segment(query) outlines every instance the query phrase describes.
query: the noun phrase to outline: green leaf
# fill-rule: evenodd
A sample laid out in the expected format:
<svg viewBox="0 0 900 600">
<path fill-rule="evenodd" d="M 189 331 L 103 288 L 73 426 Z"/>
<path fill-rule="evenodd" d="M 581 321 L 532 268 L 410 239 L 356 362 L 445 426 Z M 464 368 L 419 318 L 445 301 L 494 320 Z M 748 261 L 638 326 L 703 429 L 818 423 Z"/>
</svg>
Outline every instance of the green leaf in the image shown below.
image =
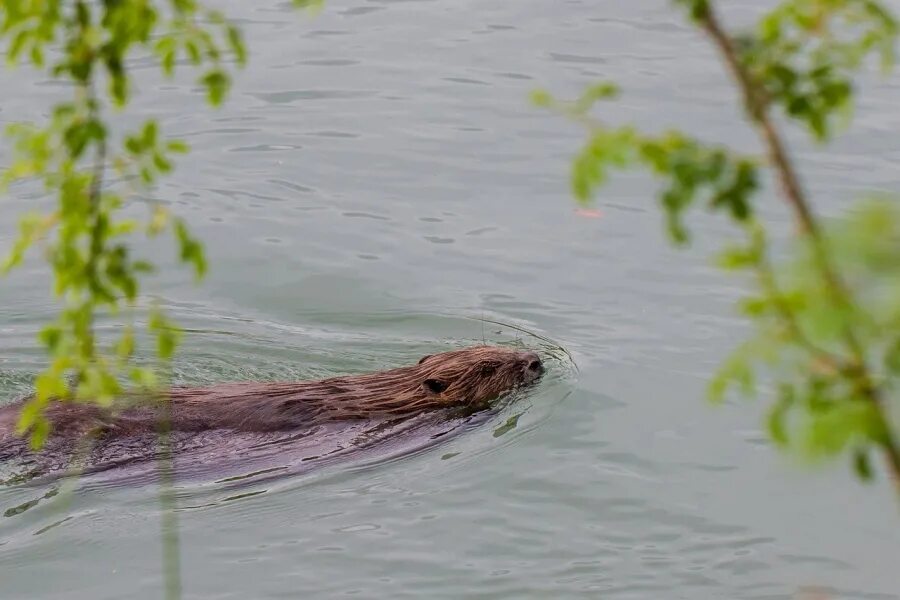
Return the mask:
<svg viewBox="0 0 900 600">
<path fill-rule="evenodd" d="M 708 0 L 676 0 L 677 3 L 686 6 L 689 12 L 689 14 L 692 20 L 697 21 L 705 17 L 709 10 Z"/>
<path fill-rule="evenodd" d="M 157 152 L 153 154 L 152 158 L 154 165 L 158 171 L 162 174 L 169 173 L 172 169 L 172 163 L 160 153 Z"/>
<path fill-rule="evenodd" d="M 750 340 L 741 345 L 728 356 L 710 381 L 707 387 L 707 399 L 714 404 L 719 404 L 723 402 L 727 393 L 734 387 L 738 386 L 744 396 L 749 397 L 755 393 L 755 378 L 753 366 L 753 360 L 759 357 L 758 343 L 754 340 Z"/>
<path fill-rule="evenodd" d="M 577 113 L 585 113 L 598 101 L 614 98 L 619 95 L 619 89 L 615 84 L 607 82 L 602 82 L 589 86 L 575 102 L 572 109 Z M 534 102 L 534 96 L 532 98 Z"/>
<path fill-rule="evenodd" d="M 158 131 L 158 125 L 155 119 L 151 119 L 146 121 L 143 127 L 140 135 L 141 147 L 148 149 L 155 147 L 157 143 Z"/>
<path fill-rule="evenodd" d="M 760 255 L 751 248 L 740 246 L 730 246 L 716 255 L 716 264 L 721 268 L 728 270 L 740 270 L 754 267 L 759 265 Z"/>
<path fill-rule="evenodd" d="M 50 423 L 45 417 L 40 416 L 32 423 L 30 429 L 31 433 L 30 438 L 30 448 L 35 451 L 42 448 L 49 436 L 50 430 Z"/>
<path fill-rule="evenodd" d="M 49 352 L 55 354 L 58 350 L 63 339 L 63 332 L 61 328 L 53 323 L 44 327 L 39 334 L 39 339 L 42 344 L 47 347 Z"/>
<path fill-rule="evenodd" d="M 324 4 L 324 0 L 292 0 L 292 3 L 295 8 L 301 8 L 306 9 L 311 12 L 316 12 L 322 8 Z"/>
<path fill-rule="evenodd" d="M 805 443 L 805 450 L 811 458 L 826 458 L 837 455 L 853 443 L 877 438 L 882 430 L 880 417 L 874 404 L 861 400 L 846 400 L 815 405 L 815 410 L 806 412 Z"/>
<path fill-rule="evenodd" d="M 853 464 L 854 472 L 861 481 L 865 482 L 869 482 L 873 480 L 873 473 L 868 452 L 863 448 L 858 448 L 853 453 Z"/>
<path fill-rule="evenodd" d="M 44 66 L 44 53 L 42 47 L 36 44 L 31 47 L 30 52 L 30 59 L 33 65 L 39 69 Z"/>
<path fill-rule="evenodd" d="M 178 344 L 180 334 L 180 330 L 170 321 L 165 316 L 160 310 L 152 310 L 148 324 L 148 329 L 156 336 L 157 346 L 157 355 L 161 360 L 166 361 L 171 359 Z"/>
<path fill-rule="evenodd" d="M 46 402 L 43 402 L 36 397 L 32 397 L 26 401 L 20 411 L 16 426 L 16 431 L 18 435 L 23 435 L 33 428 L 36 422 L 43 418 L 43 408 Z"/>
<path fill-rule="evenodd" d="M 163 231 L 169 223 L 170 215 L 168 211 L 162 206 L 156 205 L 153 210 L 151 218 L 147 228 L 147 232 L 150 237 L 154 237 Z"/>
<path fill-rule="evenodd" d="M 129 376 L 132 382 L 146 390 L 156 390 L 159 386 L 159 381 L 157 375 L 152 369 L 139 367 L 135 367 L 131 369 Z"/>
<path fill-rule="evenodd" d="M 173 139 L 168 141 L 166 147 L 169 152 L 173 153 L 184 154 L 188 153 L 190 149 L 188 144 L 182 140 L 177 139 Z"/>
<path fill-rule="evenodd" d="M 35 382 L 35 398 L 38 405 L 44 404 L 48 401 L 55 398 L 64 398 L 68 396 L 69 390 L 65 381 L 61 375 L 51 370 L 40 373 Z"/>
<path fill-rule="evenodd" d="M 193 265 L 195 271 L 195 275 L 198 279 L 204 276 L 207 269 L 207 265 L 202 245 L 192 237 L 185 222 L 179 218 L 174 221 L 174 229 L 180 248 L 180 261 Z"/>
<path fill-rule="evenodd" d="M 154 48 L 155 53 L 159 57 L 162 70 L 167 77 L 173 76 L 177 52 L 177 41 L 172 35 L 163 35 L 157 42 Z"/>
<path fill-rule="evenodd" d="M 151 263 L 147 261 L 139 260 L 132 263 L 132 268 L 135 273 L 142 274 L 151 274 L 156 272 L 156 267 Z"/>
<path fill-rule="evenodd" d="M 170 333 L 165 331 L 160 331 L 157 336 L 157 354 L 161 360 L 169 360 L 173 355 L 177 344 L 175 336 Z"/>
<path fill-rule="evenodd" d="M 530 95 L 530 100 L 535 106 L 543 108 L 548 108 L 552 106 L 554 102 L 553 97 L 545 90 L 538 89 L 532 91 Z"/>
<path fill-rule="evenodd" d="M 125 139 L 125 147 L 129 153 L 136 156 L 141 154 L 143 151 L 143 146 L 142 142 L 138 137 L 132 136 L 127 136 Z"/>
<path fill-rule="evenodd" d="M 202 61 L 199 45 L 197 40 L 193 38 L 187 38 L 184 43 L 185 50 L 191 63 L 198 66 Z"/>
<path fill-rule="evenodd" d="M 125 75 L 113 71 L 110 77 L 110 94 L 113 99 L 115 105 L 120 107 L 125 105 L 128 99 L 129 85 L 129 80 Z"/>
<path fill-rule="evenodd" d="M 220 106 L 230 86 L 230 80 L 227 74 L 223 71 L 219 69 L 213 69 L 205 74 L 200 80 L 201 84 L 206 88 L 208 100 L 212 106 Z"/>
<path fill-rule="evenodd" d="M 740 312 L 745 315 L 752 318 L 758 318 L 769 313 L 772 307 L 772 299 L 767 297 L 748 297 L 740 300 L 738 304 Z"/>
<path fill-rule="evenodd" d="M 226 29 L 227 37 L 231 51 L 234 53 L 237 61 L 240 66 L 244 66 L 246 64 L 247 56 L 246 49 L 240 29 L 233 25 L 228 25 Z"/>
<path fill-rule="evenodd" d="M 135 342 L 133 329 L 130 326 L 125 328 L 119 340 L 116 345 L 116 354 L 122 359 L 127 359 L 131 358 L 135 351 Z"/>
<path fill-rule="evenodd" d="M 787 447 L 789 441 L 789 437 L 787 420 L 795 403 L 795 396 L 793 387 L 787 384 L 782 384 L 779 388 L 779 393 L 776 402 L 770 407 L 767 417 L 767 428 L 770 436 L 777 446 L 783 447 Z"/>
</svg>

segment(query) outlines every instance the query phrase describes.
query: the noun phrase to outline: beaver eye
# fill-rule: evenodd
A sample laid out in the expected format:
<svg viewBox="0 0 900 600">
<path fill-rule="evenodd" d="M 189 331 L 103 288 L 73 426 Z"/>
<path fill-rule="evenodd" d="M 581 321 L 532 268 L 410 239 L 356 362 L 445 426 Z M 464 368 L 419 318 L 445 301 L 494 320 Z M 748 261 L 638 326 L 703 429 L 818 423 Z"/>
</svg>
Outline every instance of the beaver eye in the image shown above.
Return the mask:
<svg viewBox="0 0 900 600">
<path fill-rule="evenodd" d="M 439 394 L 446 390 L 448 386 L 446 382 L 441 381 L 437 379 L 427 379 L 423 382 L 423 386 L 431 392 L 435 394 Z"/>
<path fill-rule="evenodd" d="M 496 365 L 485 364 L 487 365 L 482 365 L 481 370 L 481 374 L 484 376 L 488 376 L 493 375 L 496 371 Z"/>
</svg>

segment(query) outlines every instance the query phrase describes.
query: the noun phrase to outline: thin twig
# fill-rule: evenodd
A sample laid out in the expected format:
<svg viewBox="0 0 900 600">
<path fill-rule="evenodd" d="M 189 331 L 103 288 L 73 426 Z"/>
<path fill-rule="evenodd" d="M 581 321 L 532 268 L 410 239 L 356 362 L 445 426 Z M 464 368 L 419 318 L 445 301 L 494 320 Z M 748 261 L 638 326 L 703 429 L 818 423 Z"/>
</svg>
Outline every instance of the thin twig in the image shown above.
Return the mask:
<svg viewBox="0 0 900 600">
<path fill-rule="evenodd" d="M 775 272 L 767 253 L 763 250 L 756 269 L 760 284 L 774 301 L 774 305 L 782 321 L 789 330 L 797 343 L 803 348 L 817 361 L 838 372 L 849 372 L 849 366 L 845 359 L 815 345 L 802 329 L 795 313 L 778 285 Z"/>
<path fill-rule="evenodd" d="M 180 547 L 177 512 L 177 499 L 174 488 L 174 465 L 171 438 L 171 409 L 169 393 L 162 393 L 162 409 L 159 424 L 159 449 L 158 466 L 160 477 L 159 499 L 161 510 L 162 559 L 163 563 L 164 593 L 166 600 L 179 600 L 182 596 L 182 586 L 180 564 Z M 107 156 L 107 139 L 104 134 L 97 142 L 97 149 L 88 195 L 90 217 L 93 221 L 90 233 L 89 252 L 86 266 L 91 283 L 98 283 L 98 261 L 103 252 L 102 223 L 102 192 Z M 94 77 L 89 77 L 81 87 L 88 110 L 87 118 L 94 121 L 99 120 L 99 101 L 94 88 Z M 84 342 L 87 356 L 94 356 L 94 315 L 92 310 L 88 316 L 87 338 Z"/>
<path fill-rule="evenodd" d="M 97 269 L 97 263 L 103 249 L 102 243 L 101 197 L 105 172 L 107 145 L 106 135 L 97 141 L 97 147 L 91 180 L 88 193 L 90 216 L 93 221 L 90 234 L 89 252 L 86 264 L 89 281 L 93 285 L 98 278 Z M 88 110 L 87 119 L 97 121 L 99 114 L 98 101 L 94 87 L 93 77 L 84 83 L 82 88 Z M 83 342 L 85 355 L 90 357 L 94 355 L 93 310 L 88 315 L 87 335 Z"/>
<path fill-rule="evenodd" d="M 174 461 L 172 443 L 172 432 L 171 397 L 167 391 L 163 391 L 159 398 L 161 410 L 158 426 L 159 455 L 157 463 L 159 471 L 160 481 L 159 497 L 162 521 L 161 526 L 162 532 L 163 565 L 166 600 L 180 600 L 182 589 L 180 563 L 180 549 L 177 511 L 177 499 L 174 487 Z"/>
</svg>

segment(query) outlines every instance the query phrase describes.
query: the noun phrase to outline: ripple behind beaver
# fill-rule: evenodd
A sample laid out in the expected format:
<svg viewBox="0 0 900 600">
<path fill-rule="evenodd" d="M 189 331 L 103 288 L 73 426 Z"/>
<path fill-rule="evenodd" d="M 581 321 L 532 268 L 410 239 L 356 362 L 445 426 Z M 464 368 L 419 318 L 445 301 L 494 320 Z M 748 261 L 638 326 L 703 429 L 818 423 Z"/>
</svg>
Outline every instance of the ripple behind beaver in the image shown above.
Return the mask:
<svg viewBox="0 0 900 600">
<path fill-rule="evenodd" d="M 454 407 L 475 409 L 486 408 L 494 400 L 519 388 L 535 383 L 545 372 L 540 356 L 533 352 L 497 346 L 482 345 L 424 356 L 417 364 L 373 373 L 343 376 L 314 381 L 282 382 L 234 382 L 202 387 L 173 387 L 170 392 L 169 422 L 173 432 L 200 432 L 213 430 L 267 432 L 300 429 L 331 421 L 408 417 L 427 411 Z M 157 430 L 162 415 L 160 403 L 136 396 L 122 400 L 128 404 L 113 411 L 88 403 L 52 402 L 45 413 L 51 424 L 50 447 L 71 443 L 90 432 L 95 448 L 130 436 L 143 437 Z M 0 459 L 25 456 L 31 452 L 25 439 L 15 433 L 18 415 L 27 398 L 0 408 Z"/>
</svg>

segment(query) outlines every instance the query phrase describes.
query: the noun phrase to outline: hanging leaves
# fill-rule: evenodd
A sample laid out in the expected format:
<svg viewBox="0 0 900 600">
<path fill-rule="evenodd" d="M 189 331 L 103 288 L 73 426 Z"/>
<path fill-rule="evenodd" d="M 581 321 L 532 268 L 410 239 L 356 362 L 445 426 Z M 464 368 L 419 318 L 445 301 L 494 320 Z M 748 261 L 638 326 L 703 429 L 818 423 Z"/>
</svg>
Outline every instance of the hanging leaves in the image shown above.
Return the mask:
<svg viewBox="0 0 900 600">
<path fill-rule="evenodd" d="M 37 378 L 34 396 L 21 413 L 19 432 L 30 433 L 32 444 L 39 447 L 49 433 L 49 424 L 42 414 L 49 402 L 59 400 L 94 402 L 108 407 L 128 383 L 150 389 L 160 381 L 151 368 L 133 366 L 140 339 L 134 323 L 146 278 L 157 269 L 150 260 L 134 255 L 134 235 L 155 236 L 172 231 L 179 259 L 190 266 L 199 280 L 208 270 L 203 247 L 183 219 L 173 218 L 163 206 L 152 206 L 145 224 L 121 215 L 131 192 L 152 186 L 174 168 L 173 155 L 189 150 L 184 141 L 167 139 L 153 118 L 125 137 L 118 151 L 104 119 L 106 106 L 126 107 L 132 89 L 128 58 L 146 50 L 156 55 L 164 75 L 172 76 L 182 57 L 200 70 L 209 103 L 217 107 L 227 95 L 232 80 L 226 59 L 241 67 L 248 57 L 240 31 L 219 12 L 207 9 L 194 0 L 176 0 L 166 10 L 154 0 L 125 0 L 103 3 L 11 0 L 0 3 L 0 43 L 5 40 L 8 65 L 27 63 L 73 85 L 73 98 L 56 104 L 46 124 L 13 124 L 7 130 L 14 156 L 0 180 L 4 190 L 16 180 L 39 178 L 58 200 L 50 213 L 30 213 L 20 219 L 19 234 L 0 265 L 3 275 L 23 263 L 30 249 L 39 245 L 53 273 L 53 291 L 63 307 L 56 319 L 42 330 L 38 338 L 50 357 L 50 364 Z M 146 332 L 156 340 L 156 358 L 167 362 L 173 356 L 180 338 L 178 327 L 155 307 L 147 319 Z M 96 328 L 97 319 L 114 319 L 126 310 L 127 318 L 118 335 L 101 343 Z M 107 171 L 112 167 L 126 184 L 120 190 L 111 188 Z M 50 48 L 55 50 L 51 64 L 46 63 Z M 100 79 L 109 82 L 105 90 L 98 89 Z"/>
</svg>

